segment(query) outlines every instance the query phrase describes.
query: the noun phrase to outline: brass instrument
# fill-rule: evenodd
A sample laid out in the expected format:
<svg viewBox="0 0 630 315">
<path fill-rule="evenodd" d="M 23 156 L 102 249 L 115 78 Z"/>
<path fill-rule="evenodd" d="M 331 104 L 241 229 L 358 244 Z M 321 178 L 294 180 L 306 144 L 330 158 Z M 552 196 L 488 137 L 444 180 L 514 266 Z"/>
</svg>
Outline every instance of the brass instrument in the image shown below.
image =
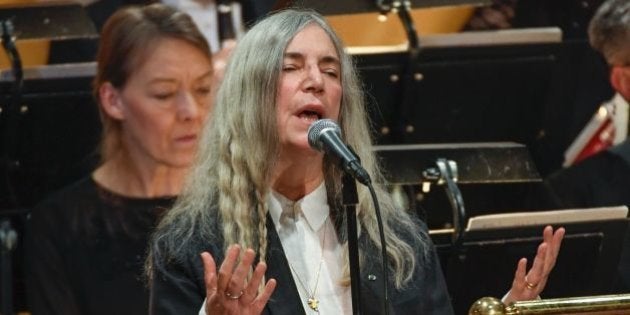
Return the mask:
<svg viewBox="0 0 630 315">
<path fill-rule="evenodd" d="M 552 299 L 525 301 L 516 302 L 506 306 L 498 299 L 491 297 L 485 297 L 478 300 L 472 305 L 469 311 L 468 315 L 524 315 L 531 314 L 535 315 L 550 314 L 584 314 L 601 315 L 624 314 L 630 314 L 630 294 L 621 294 L 617 295 L 609 295 Z"/>
</svg>

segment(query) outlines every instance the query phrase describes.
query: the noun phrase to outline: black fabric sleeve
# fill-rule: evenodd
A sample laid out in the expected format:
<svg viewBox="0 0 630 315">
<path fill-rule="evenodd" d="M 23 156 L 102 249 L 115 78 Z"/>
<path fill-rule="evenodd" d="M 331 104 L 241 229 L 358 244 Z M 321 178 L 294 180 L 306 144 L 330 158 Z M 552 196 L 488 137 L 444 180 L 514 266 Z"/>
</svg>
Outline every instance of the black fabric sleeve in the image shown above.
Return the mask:
<svg viewBox="0 0 630 315">
<path fill-rule="evenodd" d="M 67 235 L 67 222 L 63 222 L 63 217 L 55 214 L 58 207 L 53 203 L 45 203 L 33 210 L 26 226 L 25 246 L 26 254 L 26 276 L 28 301 L 32 315 L 45 314 L 51 314 L 68 315 L 81 314 L 77 299 L 70 285 L 71 281 L 62 254 L 64 250 L 64 242 L 63 235 Z"/>
<path fill-rule="evenodd" d="M 420 265 L 417 272 L 420 276 L 416 281 L 413 285 L 418 286 L 420 290 L 420 296 L 423 296 L 423 303 L 419 303 L 412 314 L 434 314 L 447 315 L 454 314 L 454 312 L 445 279 L 435 247 L 430 237 L 426 239 L 427 252 L 426 256 L 417 258 Z M 416 218 L 416 223 L 420 231 L 428 236 L 428 228 L 425 223 Z"/>
<path fill-rule="evenodd" d="M 628 188 L 630 184 L 630 165 L 621 158 L 607 151 L 603 151 L 569 168 L 558 171 L 545 179 L 546 188 L 557 206 L 566 208 L 573 207 L 596 207 L 622 205 L 630 205 L 630 196 Z"/>
<path fill-rule="evenodd" d="M 178 314 L 176 315 L 198 314 L 205 297 L 205 284 L 203 278 L 203 267 L 200 255 L 196 261 L 182 262 L 171 261 L 161 268 L 154 268 L 152 276 L 150 280 L 150 314 L 155 315 Z"/>
<path fill-rule="evenodd" d="M 426 225 L 415 217 L 411 217 L 416 226 L 416 231 L 401 231 L 401 237 L 411 243 L 416 253 L 416 266 L 411 280 L 403 287 L 399 289 L 395 288 L 392 280 L 393 274 L 389 274 L 389 298 L 390 314 L 417 314 L 450 315 L 454 313 L 444 277 L 435 248 L 428 235 Z M 368 275 L 376 275 L 375 280 L 362 281 L 362 312 L 368 315 L 374 315 L 381 314 L 382 292 L 381 256 L 377 248 L 372 247 L 366 237 L 362 237 L 363 246 L 371 251 L 366 257 L 371 257 L 365 260 L 366 266 L 362 271 L 364 275 L 361 279 L 366 279 Z M 416 238 L 406 233 L 409 232 L 426 234 L 426 239 L 421 243 L 411 240 Z"/>
<path fill-rule="evenodd" d="M 427 303 L 418 314 L 454 314 L 451 301 L 445 280 L 438 257 L 432 242 L 430 252 L 425 263 L 424 288 L 424 293 L 427 297 Z"/>
</svg>

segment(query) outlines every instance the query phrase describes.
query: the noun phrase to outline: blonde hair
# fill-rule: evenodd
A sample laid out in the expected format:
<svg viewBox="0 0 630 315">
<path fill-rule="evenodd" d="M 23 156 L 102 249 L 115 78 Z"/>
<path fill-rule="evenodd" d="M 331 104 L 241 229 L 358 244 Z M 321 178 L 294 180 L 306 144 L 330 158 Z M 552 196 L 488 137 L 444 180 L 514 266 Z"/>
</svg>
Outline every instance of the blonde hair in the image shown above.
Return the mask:
<svg viewBox="0 0 630 315">
<path fill-rule="evenodd" d="M 308 25 L 317 24 L 329 35 L 335 46 L 341 62 L 341 80 L 343 92 L 340 110 L 339 123 L 345 141 L 352 146 L 361 158 L 362 164 L 376 182 L 381 182 L 383 178 L 376 162 L 369 137 L 370 131 L 361 88 L 350 56 L 345 53 L 341 41 L 321 16 L 313 11 L 291 9 L 274 14 L 255 25 L 237 45 L 219 91 L 211 121 L 206 127 L 198 159 L 177 203 L 160 224 L 154 237 L 151 253 L 156 268 L 170 260 L 184 261 L 205 249 L 204 240 L 223 240 L 224 249 L 231 244 L 239 244 L 244 248 L 255 248 L 261 261 L 265 261 L 267 250 L 267 197 L 270 191 L 270 177 L 278 152 L 278 134 L 276 124 L 276 93 L 285 49 L 293 37 Z M 395 286 L 401 287 L 410 279 L 417 265 L 416 255 L 419 250 L 421 258 L 426 251 L 427 234 L 420 231 L 407 212 L 396 208 L 390 196 L 382 188 L 377 187 L 388 247 L 389 267 L 393 270 Z M 371 244 L 376 248 L 380 246 L 376 218 L 368 190 L 361 186 L 359 193 L 358 219 Z M 342 170 L 325 157 L 324 162 L 324 174 L 332 216 L 341 219 L 340 208 Z M 343 247 L 347 246 L 345 228 L 338 231 Z M 349 280 L 349 272 L 346 265 L 345 274 Z"/>
</svg>

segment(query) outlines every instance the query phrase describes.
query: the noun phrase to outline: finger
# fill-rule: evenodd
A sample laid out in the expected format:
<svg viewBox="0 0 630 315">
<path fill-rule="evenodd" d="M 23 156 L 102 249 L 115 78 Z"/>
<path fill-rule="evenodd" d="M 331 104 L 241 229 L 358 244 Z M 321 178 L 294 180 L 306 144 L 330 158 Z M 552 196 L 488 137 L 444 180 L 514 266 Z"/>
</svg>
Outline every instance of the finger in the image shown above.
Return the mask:
<svg viewBox="0 0 630 315">
<path fill-rule="evenodd" d="M 526 281 L 533 285 L 537 286 L 543 278 L 544 272 L 545 262 L 547 254 L 548 245 L 545 242 L 539 245 L 536 256 L 534 259 L 531 269 L 527 273 L 526 277 Z"/>
<path fill-rule="evenodd" d="M 553 259 L 551 259 L 553 248 L 554 234 L 553 227 L 548 225 L 544 228 L 543 233 L 543 243 L 547 244 L 548 247 L 546 252 L 544 268 L 543 269 L 543 275 L 545 275 L 552 269 Z"/>
<path fill-rule="evenodd" d="M 552 269 L 555 264 L 556 260 L 559 253 L 564 236 L 566 232 L 564 228 L 563 229 L 562 227 L 557 229 L 553 236 L 552 241 L 548 244 L 550 244 L 550 248 L 549 252 L 551 255 L 552 261 L 551 259 L 552 264 L 549 265 Z"/>
<path fill-rule="evenodd" d="M 262 293 L 258 295 L 254 302 L 254 308 L 257 313 L 261 313 L 263 309 L 267 303 L 276 287 L 277 283 L 275 279 L 270 279 L 266 284 L 264 289 Z"/>
<path fill-rule="evenodd" d="M 255 252 L 251 249 L 247 249 L 244 254 L 240 262 L 234 271 L 228 285 L 227 290 L 231 295 L 237 296 L 241 295 L 242 290 L 245 285 L 245 280 L 250 270 L 255 257 Z"/>
<path fill-rule="evenodd" d="M 202 260 L 204 269 L 204 279 L 206 290 L 206 298 L 205 305 L 206 313 L 209 314 L 215 313 L 217 311 L 223 309 L 220 299 L 218 297 L 221 295 L 217 295 L 217 281 L 216 264 L 212 256 L 207 252 L 203 252 L 201 255 Z"/>
<path fill-rule="evenodd" d="M 256 297 L 258 289 L 266 271 L 267 266 L 265 262 L 258 263 L 248 284 L 244 290 L 243 296 L 241 299 L 242 302 L 246 304 L 252 303 Z"/>
<path fill-rule="evenodd" d="M 206 294 L 208 298 L 212 297 L 216 293 L 217 289 L 217 284 L 216 265 L 211 255 L 207 252 L 203 252 L 201 255 L 202 260 L 204 269 L 204 278 L 206 290 Z"/>
<path fill-rule="evenodd" d="M 218 292 L 226 292 L 226 290 L 235 267 L 238 257 L 240 253 L 240 245 L 233 245 L 228 248 L 225 259 L 221 265 L 218 276 L 218 283 L 217 288 Z"/>
<path fill-rule="evenodd" d="M 522 296 L 525 290 L 525 279 L 527 262 L 527 258 L 521 258 L 518 262 L 511 288 L 508 293 L 505 297 L 504 303 L 508 304 L 515 301 L 522 300 Z"/>
<path fill-rule="evenodd" d="M 525 258 L 521 258 L 518 262 L 517 267 L 514 278 L 513 284 L 513 288 L 517 288 L 521 289 L 525 287 L 526 268 L 527 264 L 527 259 Z"/>
<path fill-rule="evenodd" d="M 549 225 L 545 227 L 543 231 L 543 241 L 547 243 L 551 243 L 553 240 L 553 228 Z"/>
</svg>

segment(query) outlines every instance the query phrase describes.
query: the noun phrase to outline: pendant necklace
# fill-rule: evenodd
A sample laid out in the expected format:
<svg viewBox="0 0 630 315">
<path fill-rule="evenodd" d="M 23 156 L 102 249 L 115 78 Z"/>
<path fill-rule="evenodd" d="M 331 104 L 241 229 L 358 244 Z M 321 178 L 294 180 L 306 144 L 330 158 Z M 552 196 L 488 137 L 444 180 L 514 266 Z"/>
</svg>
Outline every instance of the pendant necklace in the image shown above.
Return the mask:
<svg viewBox="0 0 630 315">
<path fill-rule="evenodd" d="M 288 263 L 295 277 L 307 296 L 307 305 L 315 312 L 319 313 L 319 299 L 316 298 L 316 296 L 322 264 L 324 259 L 324 248 L 326 240 L 327 230 L 328 226 L 325 225 L 324 235 L 323 239 L 321 243 L 321 255 L 315 279 L 315 284 L 312 291 L 309 292 L 308 288 L 299 276 L 295 269 L 293 267 L 289 261 Z M 325 224 L 328 222 L 328 216 L 324 223 Z"/>
</svg>

